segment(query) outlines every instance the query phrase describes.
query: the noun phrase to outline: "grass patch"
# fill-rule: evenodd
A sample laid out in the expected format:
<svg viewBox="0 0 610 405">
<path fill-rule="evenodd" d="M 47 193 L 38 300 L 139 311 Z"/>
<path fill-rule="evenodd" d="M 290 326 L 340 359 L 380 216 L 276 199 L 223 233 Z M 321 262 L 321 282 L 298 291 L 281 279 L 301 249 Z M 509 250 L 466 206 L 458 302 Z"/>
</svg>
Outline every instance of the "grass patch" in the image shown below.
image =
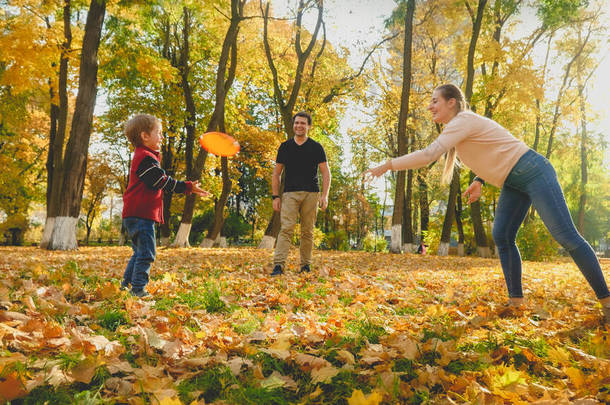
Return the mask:
<svg viewBox="0 0 610 405">
<path fill-rule="evenodd" d="M 127 317 L 127 315 L 124 311 L 116 310 L 110 310 L 103 313 L 98 316 L 98 324 L 108 330 L 114 332 L 121 325 L 125 325 L 129 324 Z"/>
<path fill-rule="evenodd" d="M 347 404 L 346 399 L 350 397 L 355 389 L 359 389 L 366 394 L 370 393 L 371 387 L 367 384 L 366 379 L 360 377 L 354 373 L 346 370 L 340 372 L 335 376 L 331 380 L 329 383 L 321 383 L 320 386 L 323 392 L 318 398 L 320 403 L 324 404 L 339 405 Z"/>
<path fill-rule="evenodd" d="M 402 373 L 405 373 L 400 376 L 401 380 L 409 381 L 418 376 L 414 368 L 414 363 L 412 360 L 403 358 L 404 359 L 396 359 L 392 367 L 392 371 Z"/>
<path fill-rule="evenodd" d="M 500 347 L 497 337 L 489 333 L 486 339 L 478 342 L 469 342 L 462 344 L 458 346 L 458 350 L 463 352 L 472 351 L 479 353 L 488 353 L 494 351 Z"/>
<path fill-rule="evenodd" d="M 381 336 L 386 335 L 387 333 L 384 327 L 375 323 L 369 319 L 361 320 L 349 323 L 347 327 L 351 330 L 359 334 L 361 338 L 366 338 L 369 342 L 374 344 L 378 344 Z"/>
<path fill-rule="evenodd" d="M 414 307 L 410 307 L 406 306 L 408 307 L 401 307 L 396 309 L 396 315 L 402 316 L 409 315 L 415 315 L 419 313 L 421 311 Z"/>
<path fill-rule="evenodd" d="M 275 388 L 271 389 L 262 387 L 257 387 L 249 385 L 242 387 L 231 391 L 230 395 L 231 403 L 249 405 L 282 405 L 291 403 L 285 392 L 282 388 Z"/>
<path fill-rule="evenodd" d="M 543 358 L 548 356 L 548 350 L 550 346 L 545 339 L 541 337 L 534 339 L 529 339 L 520 337 L 513 335 L 507 335 L 504 340 L 504 344 L 514 348 L 517 346 L 528 348 L 535 354 L 539 357 Z"/>
<path fill-rule="evenodd" d="M 218 366 L 204 371 L 204 372 L 187 380 L 182 381 L 177 388 L 180 400 L 185 404 L 197 400 L 202 396 L 206 404 L 223 397 L 228 387 L 236 383 L 236 379 L 227 367 Z M 200 392 L 199 397 L 195 398 L 193 394 L 196 390 Z"/>
</svg>

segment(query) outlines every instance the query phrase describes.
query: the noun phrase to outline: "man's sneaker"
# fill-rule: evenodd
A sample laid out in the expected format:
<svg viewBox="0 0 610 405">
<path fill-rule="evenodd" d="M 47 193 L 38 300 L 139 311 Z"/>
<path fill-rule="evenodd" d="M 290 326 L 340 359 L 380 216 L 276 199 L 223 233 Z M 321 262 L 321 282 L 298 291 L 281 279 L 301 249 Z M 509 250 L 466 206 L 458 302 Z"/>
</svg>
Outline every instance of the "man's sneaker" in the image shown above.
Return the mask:
<svg viewBox="0 0 610 405">
<path fill-rule="evenodd" d="M 143 289 L 144 290 L 137 290 L 139 291 L 131 290 L 131 295 L 140 298 L 142 298 L 150 296 L 150 295 L 147 291 Z"/>
<path fill-rule="evenodd" d="M 311 270 L 310 265 L 306 264 L 307 265 L 302 266 L 300 270 L 301 273 L 309 273 Z"/>
<path fill-rule="evenodd" d="M 123 280 L 120 285 L 120 289 L 121 291 L 125 291 L 129 290 L 129 283 L 125 283 Z"/>
<path fill-rule="evenodd" d="M 284 272 L 281 265 L 277 264 L 279 265 L 275 265 L 271 274 L 271 276 L 278 276 L 283 274 Z"/>
</svg>

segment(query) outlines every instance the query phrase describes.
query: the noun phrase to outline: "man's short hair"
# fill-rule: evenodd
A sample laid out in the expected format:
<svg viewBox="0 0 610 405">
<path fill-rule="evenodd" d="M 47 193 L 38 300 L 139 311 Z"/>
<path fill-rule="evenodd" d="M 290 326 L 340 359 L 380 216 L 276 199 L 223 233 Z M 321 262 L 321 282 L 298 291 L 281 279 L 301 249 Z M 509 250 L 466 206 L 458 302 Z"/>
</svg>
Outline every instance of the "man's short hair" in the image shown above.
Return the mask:
<svg viewBox="0 0 610 405">
<path fill-rule="evenodd" d="M 298 117 L 303 117 L 307 119 L 309 127 L 310 126 L 312 125 L 312 119 L 311 115 L 307 112 L 303 111 L 300 111 L 293 116 L 292 120 L 293 124 L 297 116 Z"/>
<path fill-rule="evenodd" d="M 137 114 L 126 122 L 124 128 L 125 135 L 133 146 L 137 147 L 142 145 L 141 133 L 145 132 L 150 134 L 160 122 L 157 118 L 149 114 Z"/>
</svg>

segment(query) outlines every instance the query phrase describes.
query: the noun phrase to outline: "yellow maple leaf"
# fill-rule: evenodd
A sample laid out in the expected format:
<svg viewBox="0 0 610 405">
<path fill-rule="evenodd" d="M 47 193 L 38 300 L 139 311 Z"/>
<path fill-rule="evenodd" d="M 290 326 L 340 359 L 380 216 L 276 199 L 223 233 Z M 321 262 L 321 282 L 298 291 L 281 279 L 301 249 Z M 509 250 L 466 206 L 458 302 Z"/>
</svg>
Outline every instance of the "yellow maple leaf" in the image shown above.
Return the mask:
<svg viewBox="0 0 610 405">
<path fill-rule="evenodd" d="M 173 397 L 175 398 L 164 397 L 159 403 L 159 405 L 184 405 L 180 399 Z"/>
<path fill-rule="evenodd" d="M 348 405 L 376 405 L 380 404 L 382 400 L 382 396 L 379 392 L 375 391 L 368 395 L 366 395 L 360 390 L 354 390 L 351 397 L 348 400 Z"/>
<path fill-rule="evenodd" d="M 564 369 L 564 371 L 576 388 L 579 389 L 584 385 L 585 381 L 585 379 L 584 375 L 580 369 L 573 367 L 569 367 Z"/>
</svg>

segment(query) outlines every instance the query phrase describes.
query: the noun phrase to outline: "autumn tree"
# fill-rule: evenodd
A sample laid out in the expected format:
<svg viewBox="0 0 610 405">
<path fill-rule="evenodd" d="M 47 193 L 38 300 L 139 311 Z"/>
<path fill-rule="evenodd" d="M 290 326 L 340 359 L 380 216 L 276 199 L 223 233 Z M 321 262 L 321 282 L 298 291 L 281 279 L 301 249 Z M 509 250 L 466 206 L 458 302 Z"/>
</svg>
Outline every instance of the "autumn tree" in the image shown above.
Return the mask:
<svg viewBox="0 0 610 405">
<path fill-rule="evenodd" d="M 44 227 L 52 227 L 52 232 L 49 240 L 45 247 L 51 250 L 68 250 L 77 248 L 76 233 L 76 226 L 79 215 L 85 176 L 88 150 L 92 124 L 93 114 L 97 91 L 97 55 L 106 8 L 105 0 L 93 0 L 90 5 L 85 26 L 80 62 L 79 85 L 69 137 L 63 155 L 56 159 L 62 160 L 61 170 L 56 172 L 54 167 L 54 183 L 51 195 L 52 206 L 57 208 L 47 219 Z M 58 201 L 56 207 L 54 201 Z"/>
</svg>

